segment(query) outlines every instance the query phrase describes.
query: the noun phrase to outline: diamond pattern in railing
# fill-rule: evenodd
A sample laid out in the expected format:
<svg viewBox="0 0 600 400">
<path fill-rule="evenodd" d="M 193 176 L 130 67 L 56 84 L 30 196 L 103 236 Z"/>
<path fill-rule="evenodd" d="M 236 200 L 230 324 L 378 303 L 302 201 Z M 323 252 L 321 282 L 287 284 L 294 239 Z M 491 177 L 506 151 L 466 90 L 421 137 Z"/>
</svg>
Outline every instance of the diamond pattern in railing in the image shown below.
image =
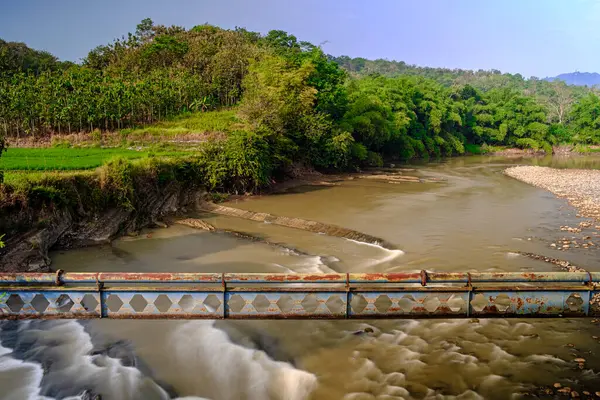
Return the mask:
<svg viewBox="0 0 600 400">
<path fill-rule="evenodd" d="M 322 292 L 310 293 L 292 292 L 294 293 L 277 293 L 271 292 L 263 293 L 245 292 L 228 295 L 227 306 L 227 312 L 229 316 L 237 317 L 268 316 L 279 317 L 304 316 L 308 315 L 323 316 L 344 315 L 346 311 L 346 293 L 326 293 Z"/>
<path fill-rule="evenodd" d="M 287 313 L 291 312 L 296 304 L 294 300 L 290 295 L 284 294 L 276 301 L 276 304 L 282 312 Z"/>
<path fill-rule="evenodd" d="M 257 311 L 260 312 L 264 313 L 268 310 L 271 303 L 270 302 L 264 294 L 259 294 L 253 299 L 252 304 Z"/>
<path fill-rule="evenodd" d="M 32 291 L 19 291 L 17 292 L 4 292 L 0 293 L 0 314 L 5 315 L 19 315 L 24 317 L 42 314 L 50 316 L 78 317 L 100 316 L 99 293 L 51 291 L 45 291 L 41 293 L 37 293 Z"/>
<path fill-rule="evenodd" d="M 465 308 L 466 302 L 465 298 L 464 298 L 459 295 L 452 294 L 448 299 L 446 303 L 452 312 L 456 312 L 460 311 Z"/>
<path fill-rule="evenodd" d="M 203 303 L 207 310 L 211 312 L 216 312 L 219 308 L 221 306 L 222 302 L 215 294 L 210 294 L 204 299 Z"/>
<path fill-rule="evenodd" d="M 534 314 L 547 315 L 553 315 L 565 313 L 579 315 L 585 315 L 585 302 L 581 295 L 587 295 L 586 291 L 578 292 L 572 292 L 550 291 L 545 292 L 535 291 L 486 291 L 486 293 L 480 293 L 474 294 L 471 303 L 471 309 L 474 315 L 487 315 L 491 314 L 508 315 L 530 315 Z"/>
<path fill-rule="evenodd" d="M 588 306 L 585 300 L 589 294 L 585 289 L 580 291 L 525 291 L 445 292 L 434 290 L 359 292 L 355 291 L 345 292 L 275 292 L 271 291 L 255 292 L 240 291 L 232 292 L 210 291 L 204 292 L 184 291 L 180 292 L 170 291 L 131 290 L 115 289 L 101 292 L 81 290 L 70 291 L 61 288 L 53 290 L 29 290 L 0 292 L 0 316 L 20 316 L 27 317 L 43 315 L 74 318 L 99 317 L 102 304 L 104 316 L 116 318 L 135 316 L 150 318 L 165 316 L 179 316 L 191 318 L 296 317 L 345 317 L 348 305 L 345 301 L 350 300 L 349 317 L 356 318 L 375 316 L 416 316 L 439 315 L 457 316 L 498 314 L 503 315 L 551 314 L 584 315 Z M 593 290 L 589 306 L 590 315 L 600 314 L 600 293 Z M 468 305 L 469 294 L 472 299 Z"/>
<path fill-rule="evenodd" d="M 369 304 L 365 298 L 361 295 L 353 295 L 352 294 L 350 303 L 352 312 L 357 313 L 361 313 Z"/>
<path fill-rule="evenodd" d="M 304 310 L 309 313 L 314 313 L 318 307 L 319 306 L 316 295 L 312 293 L 311 294 L 305 295 L 305 296 L 301 302 L 301 305 Z"/>
<path fill-rule="evenodd" d="M 194 309 L 195 305 L 196 306 L 194 298 L 189 294 L 184 294 L 186 295 L 183 295 L 178 304 L 180 305 L 182 310 L 185 312 L 189 312 Z"/>
<path fill-rule="evenodd" d="M 107 298 L 105 303 L 107 308 L 111 312 L 117 313 L 120 310 L 124 303 L 121 299 L 118 294 L 112 294 L 107 297 Z"/>
<path fill-rule="evenodd" d="M 391 305 L 393 304 L 388 295 L 379 295 L 374 304 L 378 311 L 382 312 L 383 313 L 387 312 Z"/>
<path fill-rule="evenodd" d="M 163 313 L 167 312 L 173 303 L 167 294 L 161 294 L 160 295 L 159 294 L 154 302 L 154 305 L 157 309 L 159 312 Z"/>
<path fill-rule="evenodd" d="M 11 311 L 17 313 L 21 310 L 25 303 L 24 302 L 18 294 L 11 294 L 6 302 L 6 304 L 10 310 Z"/>
<path fill-rule="evenodd" d="M 192 317 L 197 317 L 218 318 L 222 316 L 223 310 L 222 294 L 199 292 L 133 292 L 116 291 L 108 293 L 104 293 L 106 299 L 105 302 L 106 311 L 109 316 L 116 316 L 132 314 L 141 316 L 184 315 Z"/>
<path fill-rule="evenodd" d="M 230 298 L 227 304 L 228 307 L 230 312 L 236 313 L 240 313 L 244 307 L 246 303 L 246 302 L 243 297 L 239 294 L 235 294 L 230 297 Z"/>
<path fill-rule="evenodd" d="M 351 293 L 351 310 L 354 316 L 385 315 L 423 315 L 441 313 L 450 315 L 455 314 L 462 314 L 466 311 L 467 297 L 467 293 L 451 293 L 435 292 L 433 293 L 421 292 L 406 293 L 402 292 L 388 292 L 380 293 L 367 292 L 363 293 Z"/>
<path fill-rule="evenodd" d="M 336 314 L 344 313 L 346 304 L 344 300 L 341 299 L 340 296 L 330 296 L 325 303 L 327 307 L 331 312 L 331 313 Z"/>
<path fill-rule="evenodd" d="M 89 294 L 85 294 L 80 302 L 82 306 L 86 311 L 90 311 L 95 310 L 97 306 L 98 308 L 99 302 L 99 300 L 94 296 L 96 295 Z"/>
<path fill-rule="evenodd" d="M 416 303 L 414 297 L 411 295 L 403 295 L 397 302 L 398 306 L 403 312 L 407 313 L 411 311 L 415 305 Z"/>
<path fill-rule="evenodd" d="M 580 311 L 582 307 L 583 303 L 583 299 L 579 293 L 571 293 L 568 298 L 567 297 L 566 304 L 567 306 L 570 311 Z"/>
<path fill-rule="evenodd" d="M 129 303 L 136 312 L 143 312 L 147 305 L 148 305 L 148 301 L 140 294 L 135 294 L 132 298 Z"/>
<path fill-rule="evenodd" d="M 33 308 L 39 313 L 43 313 L 47 309 L 50 304 L 50 303 L 46 298 L 44 294 L 38 294 L 33 297 L 33 298 L 31 302 L 30 302 Z"/>
<path fill-rule="evenodd" d="M 488 299 L 481 293 L 479 293 L 474 296 L 473 297 L 471 301 L 471 307 L 474 311 L 479 312 L 483 311 L 488 305 L 489 304 Z"/>
<path fill-rule="evenodd" d="M 501 293 L 493 299 L 493 302 L 499 312 L 506 312 L 508 308 L 509 308 L 511 304 L 511 300 L 507 293 Z"/>
<path fill-rule="evenodd" d="M 56 299 L 55 303 L 57 308 L 62 312 L 69 312 L 74 305 L 74 302 L 68 294 L 62 294 Z"/>
<path fill-rule="evenodd" d="M 424 308 L 429 312 L 432 313 L 436 311 L 442 303 L 441 302 L 438 296 L 432 295 L 431 295 L 427 297 L 423 303 Z"/>
</svg>

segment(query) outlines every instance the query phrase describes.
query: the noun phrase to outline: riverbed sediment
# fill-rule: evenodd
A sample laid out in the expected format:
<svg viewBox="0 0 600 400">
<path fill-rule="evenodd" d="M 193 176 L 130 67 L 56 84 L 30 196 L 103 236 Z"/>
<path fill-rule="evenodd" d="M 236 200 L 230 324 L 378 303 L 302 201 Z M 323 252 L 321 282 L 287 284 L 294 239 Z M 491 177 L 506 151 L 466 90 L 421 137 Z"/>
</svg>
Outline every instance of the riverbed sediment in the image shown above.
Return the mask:
<svg viewBox="0 0 600 400">
<path fill-rule="evenodd" d="M 596 228 L 600 230 L 600 170 L 574 169 L 559 169 L 546 167 L 532 166 L 518 166 L 509 168 L 504 171 L 506 175 L 529 184 L 546 190 L 554 194 L 559 197 L 567 199 L 570 204 L 578 210 L 578 216 L 595 219 L 597 224 Z"/>
</svg>

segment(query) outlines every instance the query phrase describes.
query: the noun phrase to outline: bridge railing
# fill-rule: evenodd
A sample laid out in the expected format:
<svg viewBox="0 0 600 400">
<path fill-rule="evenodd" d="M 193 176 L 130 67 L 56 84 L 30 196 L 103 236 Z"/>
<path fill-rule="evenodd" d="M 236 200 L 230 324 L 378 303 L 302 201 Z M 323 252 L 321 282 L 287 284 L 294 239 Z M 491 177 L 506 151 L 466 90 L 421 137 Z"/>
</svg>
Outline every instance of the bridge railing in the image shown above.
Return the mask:
<svg viewBox="0 0 600 400">
<path fill-rule="evenodd" d="M 396 318 L 535 317 L 583 317 L 600 316 L 600 273 L 572 272 L 515 273 L 511 272 L 444 273 L 440 272 L 314 274 L 200 273 L 64 273 L 60 270 L 55 273 L 0 273 L 0 319 L 57 318 L 87 319 L 92 318 L 189 319 L 203 318 L 208 319 L 305 319 L 312 318 L 335 319 Z"/>
</svg>

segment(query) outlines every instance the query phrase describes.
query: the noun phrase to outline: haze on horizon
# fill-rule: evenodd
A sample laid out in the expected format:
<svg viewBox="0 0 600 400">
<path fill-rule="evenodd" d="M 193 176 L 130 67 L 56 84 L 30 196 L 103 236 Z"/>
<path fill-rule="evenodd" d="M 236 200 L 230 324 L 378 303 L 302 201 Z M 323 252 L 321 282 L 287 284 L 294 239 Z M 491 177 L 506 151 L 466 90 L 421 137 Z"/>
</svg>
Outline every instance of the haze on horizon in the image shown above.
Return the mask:
<svg viewBox="0 0 600 400">
<path fill-rule="evenodd" d="M 385 58 L 422 66 L 471 69 L 493 69 L 541 78 L 567 72 L 598 72 L 600 59 L 598 48 L 600 41 L 600 0 L 504 0 L 500 1 L 460 0 L 454 2 L 439 0 L 375 0 L 369 3 L 359 0 L 301 0 L 295 1 L 269 0 L 226 0 L 212 1 L 174 0 L 170 1 L 144 0 L 85 2 L 70 0 L 51 2 L 40 0 L 3 0 L 0 16 L 0 38 L 9 41 L 25 42 L 30 47 L 51 52 L 62 60 L 80 61 L 91 49 L 135 30 L 135 26 L 144 18 L 149 17 L 157 24 L 183 26 L 187 28 L 206 23 L 226 28 L 242 27 L 263 33 L 273 29 L 280 29 L 295 35 L 301 40 L 323 45 L 324 52 L 337 56 L 345 55 L 370 59 Z"/>
</svg>

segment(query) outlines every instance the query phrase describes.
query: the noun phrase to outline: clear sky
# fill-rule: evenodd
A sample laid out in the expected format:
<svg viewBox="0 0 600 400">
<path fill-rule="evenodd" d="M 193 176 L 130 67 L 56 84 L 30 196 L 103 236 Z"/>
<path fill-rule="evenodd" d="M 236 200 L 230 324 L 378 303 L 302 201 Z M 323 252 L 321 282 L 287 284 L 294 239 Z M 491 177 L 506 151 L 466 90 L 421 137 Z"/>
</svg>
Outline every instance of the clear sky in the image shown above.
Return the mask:
<svg viewBox="0 0 600 400">
<path fill-rule="evenodd" d="M 227 28 L 238 26 L 263 33 L 273 29 L 282 29 L 316 45 L 325 42 L 322 49 L 329 54 L 356 57 L 393 59 L 424 66 L 472 69 L 495 69 L 530 76 L 546 77 L 565 72 L 600 72 L 600 0 L 97 0 L 0 0 L 0 39 L 25 42 L 31 47 L 49 51 L 63 60 L 80 61 L 92 47 L 110 42 L 114 38 L 135 30 L 135 26 L 145 17 L 151 17 L 156 24 L 191 26 L 208 23 Z"/>
</svg>

